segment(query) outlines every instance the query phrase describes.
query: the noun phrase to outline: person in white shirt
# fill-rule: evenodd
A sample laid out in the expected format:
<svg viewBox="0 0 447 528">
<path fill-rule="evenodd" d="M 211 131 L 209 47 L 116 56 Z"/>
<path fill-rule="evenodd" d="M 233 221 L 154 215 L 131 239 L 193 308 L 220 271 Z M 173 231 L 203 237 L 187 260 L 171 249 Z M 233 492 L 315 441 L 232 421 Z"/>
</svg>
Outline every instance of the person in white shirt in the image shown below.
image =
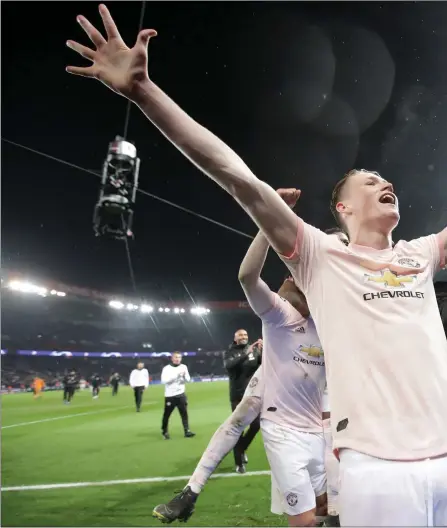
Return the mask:
<svg viewBox="0 0 447 528">
<path fill-rule="evenodd" d="M 165 400 L 164 411 L 162 421 L 162 434 L 165 439 L 169 441 L 170 437 L 168 430 L 169 419 L 175 408 L 178 408 L 181 418 L 184 430 L 184 436 L 188 438 L 194 437 L 196 434 L 189 430 L 189 424 L 187 406 L 187 398 L 185 392 L 185 383 L 191 381 L 190 375 L 187 366 L 182 363 L 182 355 L 178 352 L 174 352 L 171 357 L 171 362 L 163 368 L 161 376 L 161 381 L 165 386 Z"/>
<path fill-rule="evenodd" d="M 136 411 L 140 412 L 142 401 L 143 394 L 144 390 L 148 387 L 149 383 L 149 376 L 148 369 L 144 368 L 144 364 L 140 362 L 137 364 L 137 368 L 132 371 L 130 376 L 129 383 L 134 390 L 134 394 L 136 407 Z"/>
</svg>

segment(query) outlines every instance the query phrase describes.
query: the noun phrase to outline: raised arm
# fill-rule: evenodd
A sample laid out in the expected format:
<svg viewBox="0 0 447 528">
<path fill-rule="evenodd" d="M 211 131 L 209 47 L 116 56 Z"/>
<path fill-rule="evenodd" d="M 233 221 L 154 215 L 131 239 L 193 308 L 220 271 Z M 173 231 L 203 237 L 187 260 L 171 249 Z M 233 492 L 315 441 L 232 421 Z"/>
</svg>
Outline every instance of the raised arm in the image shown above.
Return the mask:
<svg viewBox="0 0 447 528">
<path fill-rule="evenodd" d="M 261 278 L 261 273 L 264 266 L 270 244 L 261 230 L 251 244 L 241 264 L 238 277 L 247 299 L 254 312 L 258 315 L 262 315 L 271 309 L 274 303 L 274 298 L 270 289 L 266 283 Z M 300 194 L 300 190 L 292 199 L 282 190 L 278 190 L 278 194 L 289 208 L 293 208 Z"/>
<path fill-rule="evenodd" d="M 144 30 L 139 33 L 135 46 L 130 49 L 125 45 L 109 12 L 104 5 L 100 5 L 99 10 L 107 35 L 107 40 L 82 16 L 77 17 L 78 22 L 92 41 L 96 49 L 91 49 L 73 41 L 68 41 L 66 45 L 94 64 L 88 67 L 66 67 L 69 73 L 97 79 L 114 91 L 137 104 L 146 116 L 189 160 L 230 194 L 245 210 L 265 234 L 274 249 L 283 255 L 289 256 L 296 251 L 299 222 L 298 217 L 286 206 L 271 187 L 257 178 L 237 154 L 217 137 L 190 117 L 157 86 L 149 78 L 147 69 L 148 59 L 147 49 L 150 38 L 156 36 L 155 30 Z M 297 190 L 291 188 L 289 191 L 292 195 Z"/>
<path fill-rule="evenodd" d="M 247 299 L 252 309 L 257 315 L 261 315 L 272 308 L 274 301 L 271 290 L 265 282 L 261 279 L 260 275 L 266 259 L 270 245 L 264 234 L 260 230 L 251 244 L 241 264 L 238 277 Z"/>
</svg>

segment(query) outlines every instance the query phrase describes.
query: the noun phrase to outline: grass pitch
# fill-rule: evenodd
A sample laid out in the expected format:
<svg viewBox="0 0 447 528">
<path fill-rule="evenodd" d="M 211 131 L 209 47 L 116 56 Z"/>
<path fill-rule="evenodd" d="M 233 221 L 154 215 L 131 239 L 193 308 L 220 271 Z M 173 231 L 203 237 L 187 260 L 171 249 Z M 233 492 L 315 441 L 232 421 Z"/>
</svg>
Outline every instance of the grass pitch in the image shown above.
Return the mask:
<svg viewBox="0 0 447 528">
<path fill-rule="evenodd" d="M 165 441 L 160 433 L 163 404 L 162 386 L 152 386 L 145 392 L 142 413 L 135 413 L 132 390 L 121 387 L 118 396 L 112 397 L 109 389 L 103 389 L 98 400 L 93 400 L 89 391 L 77 392 L 70 407 L 62 404 L 62 392 L 47 392 L 37 401 L 29 394 L 2 395 L 2 499 L 1 526 L 162 526 L 151 514 L 154 506 L 167 501 L 187 483 L 179 477 L 191 475 L 213 432 L 229 414 L 228 387 L 225 382 L 188 385 L 190 427 L 198 435 L 191 439 L 184 438 L 178 412 L 172 414 L 170 427 L 171 441 Z M 193 526 L 287 526 L 286 519 L 270 514 L 270 477 L 264 474 L 215 478 L 210 481 L 198 500 L 196 510 L 188 525 Z M 249 450 L 248 472 L 261 472 L 269 469 L 259 434 Z M 231 453 L 216 471 L 218 475 L 232 473 L 235 467 Z M 43 489 L 26 489 L 37 485 L 48 485 Z"/>
</svg>

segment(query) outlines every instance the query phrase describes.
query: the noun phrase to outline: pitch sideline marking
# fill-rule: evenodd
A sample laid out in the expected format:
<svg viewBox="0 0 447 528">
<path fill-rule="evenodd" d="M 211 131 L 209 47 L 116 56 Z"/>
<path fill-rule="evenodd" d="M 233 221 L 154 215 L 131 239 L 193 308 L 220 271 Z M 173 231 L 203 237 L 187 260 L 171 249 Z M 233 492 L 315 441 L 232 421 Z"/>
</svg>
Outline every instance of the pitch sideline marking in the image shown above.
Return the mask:
<svg viewBox="0 0 447 528">
<path fill-rule="evenodd" d="M 54 484 L 31 485 L 4 487 L 0 490 L 3 492 L 12 491 L 27 491 L 50 490 L 58 489 L 79 488 L 98 486 L 107 486 L 127 484 L 152 483 L 162 482 L 187 481 L 189 480 L 190 476 L 177 476 L 173 477 L 153 477 L 133 479 L 85 482 L 78 482 Z M 245 474 L 233 473 L 219 473 L 211 476 L 212 479 L 221 478 L 244 477 L 270 475 L 270 471 L 266 470 L 256 471 L 246 472 Z"/>
<path fill-rule="evenodd" d="M 56 417 L 48 418 L 40 420 L 28 422 L 25 422 L 3 426 L 1 428 L 2 430 L 11 428 L 37 424 L 41 423 L 48 422 L 65 419 L 82 416 L 92 415 L 107 412 L 118 410 L 131 407 L 127 405 L 128 406 L 123 406 L 114 408 L 110 408 L 96 411 L 92 411 Z M 150 405 L 156 402 L 149 402 L 144 405 Z"/>
</svg>

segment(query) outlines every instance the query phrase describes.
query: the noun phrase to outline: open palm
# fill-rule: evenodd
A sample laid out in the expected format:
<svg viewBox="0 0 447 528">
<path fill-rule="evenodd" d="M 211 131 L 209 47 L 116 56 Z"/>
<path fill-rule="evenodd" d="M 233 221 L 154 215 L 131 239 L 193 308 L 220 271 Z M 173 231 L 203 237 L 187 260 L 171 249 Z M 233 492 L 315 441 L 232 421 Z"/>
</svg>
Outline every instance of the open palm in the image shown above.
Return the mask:
<svg viewBox="0 0 447 528">
<path fill-rule="evenodd" d="M 140 85 L 148 79 L 148 54 L 147 49 L 149 40 L 157 34 L 155 30 L 144 30 L 140 32 L 133 48 L 128 48 L 121 37 L 117 27 L 105 5 L 100 4 L 99 10 L 107 36 L 107 41 L 102 35 L 84 16 L 78 16 L 77 20 L 89 37 L 96 49 L 92 49 L 76 42 L 71 40 L 67 41 L 67 46 L 94 64 L 87 67 L 67 66 L 66 71 L 72 74 L 98 79 L 111 89 L 117 93 L 131 99 Z"/>
</svg>

